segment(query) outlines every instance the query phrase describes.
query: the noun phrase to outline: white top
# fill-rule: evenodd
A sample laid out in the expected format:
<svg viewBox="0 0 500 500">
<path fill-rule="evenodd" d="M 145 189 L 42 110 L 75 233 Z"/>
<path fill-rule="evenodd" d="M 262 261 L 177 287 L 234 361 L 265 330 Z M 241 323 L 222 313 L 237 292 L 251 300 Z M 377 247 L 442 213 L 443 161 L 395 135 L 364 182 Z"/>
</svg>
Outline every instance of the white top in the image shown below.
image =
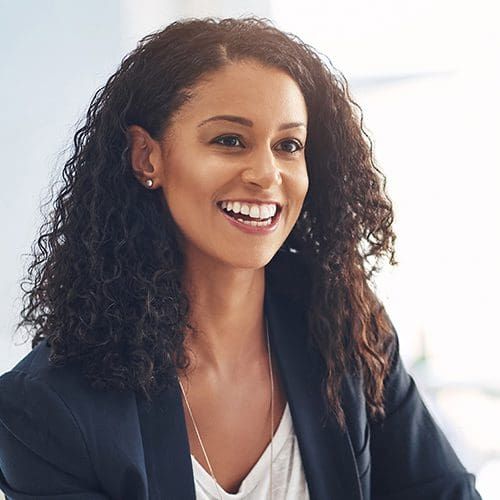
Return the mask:
<svg viewBox="0 0 500 500">
<path fill-rule="evenodd" d="M 297 439 L 293 428 L 293 424 L 288 402 L 287 403 L 281 421 L 273 437 L 273 500 L 309 500 L 309 494 L 303 468 Z M 218 490 L 224 500 L 265 500 L 269 499 L 270 475 L 270 458 L 271 448 L 270 443 L 259 459 L 242 482 L 237 493 L 232 494 L 227 492 L 219 485 L 217 490 L 212 476 L 202 466 L 191 453 L 191 457 L 195 482 L 196 500 L 219 500 Z"/>
</svg>

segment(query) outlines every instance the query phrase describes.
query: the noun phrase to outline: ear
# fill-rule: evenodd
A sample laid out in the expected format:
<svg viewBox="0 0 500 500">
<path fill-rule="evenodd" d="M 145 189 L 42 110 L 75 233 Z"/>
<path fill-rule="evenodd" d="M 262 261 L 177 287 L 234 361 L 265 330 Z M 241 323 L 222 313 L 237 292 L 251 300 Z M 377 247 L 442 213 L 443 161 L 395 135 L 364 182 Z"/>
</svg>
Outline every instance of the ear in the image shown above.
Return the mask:
<svg viewBox="0 0 500 500">
<path fill-rule="evenodd" d="M 149 188 L 158 187 L 161 182 L 159 158 L 161 153 L 159 144 L 152 138 L 146 130 L 138 125 L 132 125 L 127 128 L 127 135 L 130 147 L 130 153 L 131 163 L 134 175 L 141 184 L 145 185 L 150 179 L 153 183 Z"/>
</svg>

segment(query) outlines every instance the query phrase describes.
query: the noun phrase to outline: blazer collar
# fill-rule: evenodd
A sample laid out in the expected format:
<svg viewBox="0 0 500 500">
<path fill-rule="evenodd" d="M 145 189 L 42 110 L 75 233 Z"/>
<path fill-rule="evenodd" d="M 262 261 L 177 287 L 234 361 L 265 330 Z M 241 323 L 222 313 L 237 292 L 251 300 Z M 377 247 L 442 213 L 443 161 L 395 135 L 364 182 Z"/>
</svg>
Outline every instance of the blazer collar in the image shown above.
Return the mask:
<svg viewBox="0 0 500 500">
<path fill-rule="evenodd" d="M 337 497 L 346 500 L 362 500 L 352 445 L 348 433 L 342 431 L 335 421 L 331 419 L 322 427 L 323 405 L 321 395 L 319 372 L 312 363 L 313 359 L 307 347 L 306 324 L 304 318 L 290 302 L 273 292 L 267 283 L 265 295 L 265 312 L 268 319 L 269 333 L 272 353 L 277 362 L 288 400 L 310 494 L 311 500 L 330 500 Z M 195 500 L 195 489 L 188 437 L 179 383 L 159 394 L 148 408 L 142 399 L 138 399 L 138 408 L 143 444 L 150 500 L 166 498 L 166 491 L 174 498 Z"/>
</svg>

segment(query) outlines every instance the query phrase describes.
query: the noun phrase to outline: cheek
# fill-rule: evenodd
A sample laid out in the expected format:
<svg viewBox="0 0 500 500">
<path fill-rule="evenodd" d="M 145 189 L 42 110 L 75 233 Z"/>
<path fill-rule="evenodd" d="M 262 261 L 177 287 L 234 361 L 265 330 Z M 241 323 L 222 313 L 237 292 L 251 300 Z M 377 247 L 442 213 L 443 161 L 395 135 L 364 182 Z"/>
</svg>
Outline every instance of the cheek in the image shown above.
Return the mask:
<svg viewBox="0 0 500 500">
<path fill-rule="evenodd" d="M 293 188 L 294 186 L 294 198 L 297 204 L 300 212 L 300 207 L 301 207 L 307 193 L 309 186 L 309 179 L 307 169 L 305 165 L 300 172 L 294 179 Z"/>
<path fill-rule="evenodd" d="M 218 184 L 212 170 L 212 176 L 209 168 L 198 161 L 194 157 L 186 155 L 182 162 L 178 161 L 169 165 L 168 175 L 165 179 L 164 195 L 170 212 L 174 221 L 183 234 L 191 239 L 197 234 L 205 233 L 210 231 L 213 218 L 216 208 L 212 200 Z"/>
<path fill-rule="evenodd" d="M 180 151 L 175 151 L 164 165 L 164 188 L 169 206 L 172 212 L 177 211 L 179 207 L 185 207 L 192 206 L 194 200 L 200 198 L 203 192 L 203 187 L 207 184 L 203 174 L 203 168 L 198 168 L 198 162 L 196 156 Z"/>
<path fill-rule="evenodd" d="M 286 193 L 289 203 L 287 218 L 287 225 L 293 226 L 296 222 L 300 214 L 309 186 L 309 180 L 306 168 L 305 167 L 293 176 L 288 178 Z"/>
<path fill-rule="evenodd" d="M 170 213 L 176 224 L 180 229 L 184 229 L 190 222 L 194 215 L 193 206 L 196 206 L 196 199 L 200 199 L 199 185 L 192 180 L 189 171 L 184 163 L 177 163 L 168 165 L 168 173 L 165 177 L 163 189 L 164 196 Z"/>
<path fill-rule="evenodd" d="M 304 199 L 306 195 L 309 187 L 309 179 L 307 169 L 305 169 L 303 177 L 303 181 L 302 188 L 303 197 Z"/>
</svg>

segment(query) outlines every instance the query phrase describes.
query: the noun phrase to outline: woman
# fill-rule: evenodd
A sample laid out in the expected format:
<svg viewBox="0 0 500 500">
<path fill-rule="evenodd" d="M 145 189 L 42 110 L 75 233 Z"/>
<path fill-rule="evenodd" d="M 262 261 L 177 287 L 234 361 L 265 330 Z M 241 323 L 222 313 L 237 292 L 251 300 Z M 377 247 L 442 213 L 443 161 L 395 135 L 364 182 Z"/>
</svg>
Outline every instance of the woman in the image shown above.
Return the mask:
<svg viewBox="0 0 500 500">
<path fill-rule="evenodd" d="M 467 472 L 425 407 L 400 358 L 396 331 L 368 284 L 379 258 L 386 255 L 394 265 L 393 210 L 342 76 L 334 73 L 311 48 L 262 19 L 185 19 L 144 38 L 94 98 L 84 126 L 75 134 L 74 152 L 63 170 L 65 185 L 57 197 L 51 220 L 42 230 L 30 270 L 20 325 L 34 328 L 33 350 L 0 380 L 0 486 L 11 499 L 313 499 L 478 499 L 473 475 Z"/>
</svg>

